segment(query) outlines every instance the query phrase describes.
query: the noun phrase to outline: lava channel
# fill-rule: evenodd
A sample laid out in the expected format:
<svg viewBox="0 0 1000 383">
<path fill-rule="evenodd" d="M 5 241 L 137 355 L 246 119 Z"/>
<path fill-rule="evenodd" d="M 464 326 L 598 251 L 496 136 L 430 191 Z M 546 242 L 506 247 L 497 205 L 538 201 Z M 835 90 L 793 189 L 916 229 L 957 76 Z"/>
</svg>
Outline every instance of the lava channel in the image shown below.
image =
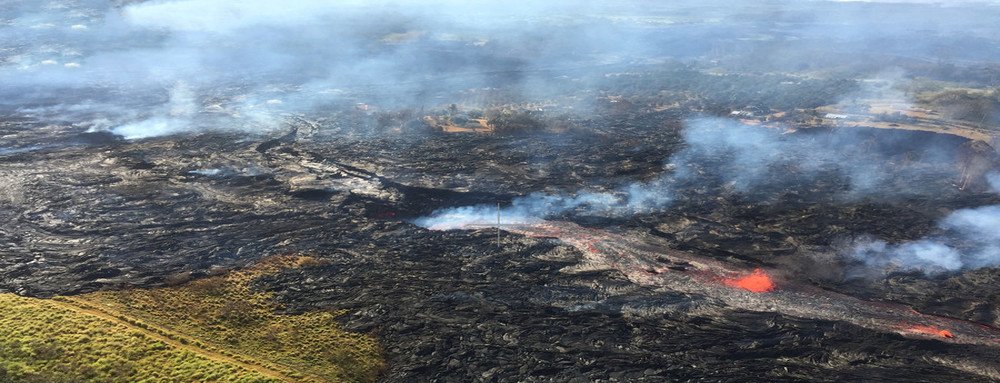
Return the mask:
<svg viewBox="0 0 1000 383">
<path fill-rule="evenodd" d="M 953 318 L 920 313 L 905 305 L 866 301 L 852 296 L 822 289 L 813 285 L 782 280 L 774 270 L 741 267 L 710 258 L 670 249 L 663 240 L 655 237 L 630 235 L 583 227 L 573 223 L 557 221 L 539 221 L 530 223 L 501 225 L 502 230 L 533 237 L 555 238 L 578 249 L 584 254 L 586 262 L 619 270 L 634 283 L 711 297 L 731 307 L 760 312 L 775 312 L 796 317 L 847 322 L 862 327 L 879 331 L 895 333 L 912 338 L 935 339 L 949 343 L 972 344 L 1000 347 L 1000 329 L 982 324 Z M 466 228 L 496 227 L 489 224 L 474 224 Z"/>
<path fill-rule="evenodd" d="M 768 292 L 774 290 L 775 286 L 772 278 L 765 272 L 761 269 L 757 268 L 750 274 L 743 277 L 726 279 L 725 284 L 729 286 L 743 289 L 751 292 L 758 293 Z"/>
</svg>

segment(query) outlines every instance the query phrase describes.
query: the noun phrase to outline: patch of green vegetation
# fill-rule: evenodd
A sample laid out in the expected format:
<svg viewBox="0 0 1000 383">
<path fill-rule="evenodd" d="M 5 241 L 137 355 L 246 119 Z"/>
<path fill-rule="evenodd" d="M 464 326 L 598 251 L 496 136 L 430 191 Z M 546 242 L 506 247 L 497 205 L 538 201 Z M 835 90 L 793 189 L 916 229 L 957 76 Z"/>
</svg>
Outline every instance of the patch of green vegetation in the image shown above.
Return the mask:
<svg viewBox="0 0 1000 383">
<path fill-rule="evenodd" d="M 251 284 L 256 278 L 282 270 L 317 263 L 314 259 L 306 257 L 275 257 L 246 270 L 195 281 L 181 286 L 160 289 L 108 291 L 46 300 L 0 293 L 0 383 L 123 382 L 227 382 L 254 383 L 295 382 L 373 382 L 384 367 L 380 349 L 372 336 L 347 332 L 339 328 L 335 320 L 342 312 L 319 311 L 293 315 L 282 314 L 271 294 L 252 291 Z"/>
<path fill-rule="evenodd" d="M 213 360 L 187 350 L 172 346 L 146 335 L 143 331 L 126 325 L 76 311 L 56 301 L 21 297 L 11 294 L 0 294 L 0 382 L 36 382 L 40 383 L 81 382 L 221 382 L 266 383 L 279 381 L 232 364 Z"/>
<path fill-rule="evenodd" d="M 1000 113 L 1000 91 L 995 88 L 986 89 L 950 87 L 919 93 L 916 98 L 919 103 L 939 111 L 947 117 L 957 120 L 971 122 L 983 126 L 989 125 Z"/>
<path fill-rule="evenodd" d="M 280 307 L 269 293 L 254 292 L 250 284 L 260 276 L 276 272 L 281 269 L 299 267 L 317 262 L 309 257 L 278 257 L 266 260 L 249 269 L 225 275 L 198 280 L 178 287 L 143 290 L 104 291 L 73 298 L 91 305 L 102 311 L 127 317 L 192 338 L 204 343 L 199 346 L 230 354 L 237 359 L 250 358 L 247 362 L 265 366 L 301 381 L 326 382 L 374 382 L 384 366 L 380 349 L 374 337 L 364 334 L 351 333 L 340 329 L 335 320 L 342 312 L 319 311 L 293 315 L 278 314 Z"/>
</svg>

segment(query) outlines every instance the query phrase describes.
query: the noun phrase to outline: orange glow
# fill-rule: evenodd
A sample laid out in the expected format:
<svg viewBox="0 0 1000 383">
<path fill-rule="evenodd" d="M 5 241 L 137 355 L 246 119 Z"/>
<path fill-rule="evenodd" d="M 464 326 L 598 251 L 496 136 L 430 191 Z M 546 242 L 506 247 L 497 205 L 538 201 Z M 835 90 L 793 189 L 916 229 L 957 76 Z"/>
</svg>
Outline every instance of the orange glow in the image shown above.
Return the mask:
<svg viewBox="0 0 1000 383">
<path fill-rule="evenodd" d="M 757 268 L 750 274 L 741 278 L 731 279 L 727 279 L 723 282 L 729 286 L 739 288 L 756 293 L 761 293 L 771 291 L 775 288 L 775 284 L 769 275 L 759 268 Z"/>
<path fill-rule="evenodd" d="M 944 338 L 953 338 L 956 336 L 950 331 L 945 329 L 941 329 L 931 326 L 918 325 L 909 328 L 910 331 L 917 333 L 928 335 L 936 336 Z"/>
</svg>

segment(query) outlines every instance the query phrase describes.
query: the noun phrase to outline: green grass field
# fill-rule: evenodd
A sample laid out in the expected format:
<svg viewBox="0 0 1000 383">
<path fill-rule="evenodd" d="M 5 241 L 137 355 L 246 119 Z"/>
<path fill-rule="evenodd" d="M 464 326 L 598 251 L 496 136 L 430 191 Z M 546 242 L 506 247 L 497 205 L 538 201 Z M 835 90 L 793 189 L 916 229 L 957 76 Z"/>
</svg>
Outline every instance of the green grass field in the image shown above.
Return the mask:
<svg viewBox="0 0 1000 383">
<path fill-rule="evenodd" d="M 160 289 L 107 291 L 50 300 L 19 297 L 11 294 L 0 295 L 0 382 L 264 382 L 283 381 L 306 382 L 372 382 L 384 367 L 379 346 L 372 336 L 342 331 L 335 322 L 338 312 L 320 311 L 294 315 L 277 314 L 279 307 L 268 294 L 251 292 L 250 284 L 255 278 L 285 268 L 302 266 L 316 261 L 303 257 L 281 257 L 267 260 L 247 270 L 195 281 L 181 286 Z"/>
<path fill-rule="evenodd" d="M 0 294 L 0 382 L 36 382 L 40 383 L 77 382 L 278 382 L 260 374 L 226 363 L 211 360 L 196 353 L 170 346 L 128 326 L 79 313 L 49 300 L 21 297 L 11 294 Z"/>
</svg>

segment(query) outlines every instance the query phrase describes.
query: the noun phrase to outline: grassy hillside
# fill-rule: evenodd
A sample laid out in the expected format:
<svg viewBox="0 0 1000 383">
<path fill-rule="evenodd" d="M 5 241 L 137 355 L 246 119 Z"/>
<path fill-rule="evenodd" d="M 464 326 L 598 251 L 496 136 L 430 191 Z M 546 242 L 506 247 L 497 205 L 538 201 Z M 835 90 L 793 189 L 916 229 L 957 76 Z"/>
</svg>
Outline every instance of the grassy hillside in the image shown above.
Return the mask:
<svg viewBox="0 0 1000 383">
<path fill-rule="evenodd" d="M 305 257 L 281 257 L 267 260 L 247 270 L 195 281 L 182 286 L 158 289 L 109 291 L 45 300 L 5 295 L 0 300 L 0 375 L 0 381 L 31 382 L 127 381 L 170 382 L 210 381 L 215 382 L 365 382 L 374 381 L 383 366 L 379 347 L 371 336 L 342 331 L 335 323 L 338 312 L 310 312 L 299 315 L 276 314 L 278 307 L 269 294 L 252 292 L 250 285 L 254 278 L 286 268 L 307 265 L 316 261 Z"/>
<path fill-rule="evenodd" d="M 190 351 L 171 346 L 127 325 L 80 313 L 55 301 L 21 297 L 11 294 L 0 294 L 0 382 L 126 382 L 275 382 L 279 381 L 228 363 L 215 361 Z"/>
</svg>

